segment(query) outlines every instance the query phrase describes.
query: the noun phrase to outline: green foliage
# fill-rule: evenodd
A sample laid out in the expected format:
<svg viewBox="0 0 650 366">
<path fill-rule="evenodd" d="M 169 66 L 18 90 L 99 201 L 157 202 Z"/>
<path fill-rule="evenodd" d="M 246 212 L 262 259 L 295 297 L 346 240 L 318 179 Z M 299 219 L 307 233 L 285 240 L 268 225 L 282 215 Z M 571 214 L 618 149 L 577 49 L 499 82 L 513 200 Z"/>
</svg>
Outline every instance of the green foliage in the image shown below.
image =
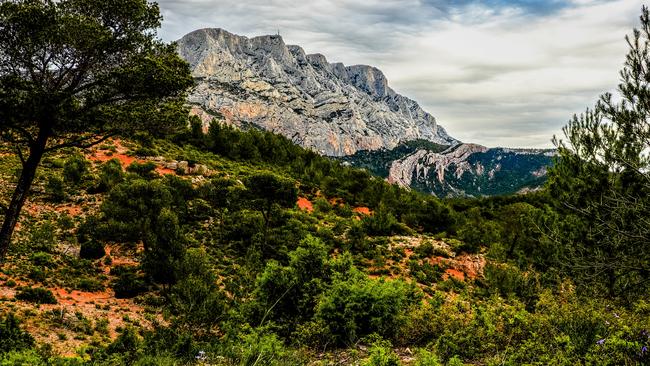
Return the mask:
<svg viewBox="0 0 650 366">
<path fill-rule="evenodd" d="M 0 319 L 0 355 L 13 351 L 20 351 L 32 347 L 34 344 L 34 339 L 29 333 L 21 329 L 19 321 L 15 314 L 11 313 L 1 318 Z"/>
<path fill-rule="evenodd" d="M 30 350 L 16 351 L 9 352 L 3 355 L 0 354 L 0 365 L 5 366 L 44 366 L 47 364 L 40 355 L 34 350 Z"/>
<path fill-rule="evenodd" d="M 324 292 L 317 306 L 315 316 L 327 326 L 333 342 L 337 344 L 352 344 L 361 337 L 374 333 L 389 339 L 404 321 L 404 316 L 409 307 L 418 302 L 419 294 L 414 288 L 399 280 L 373 280 L 359 273 L 354 272 L 343 278 L 335 279 L 330 289 Z"/>
<path fill-rule="evenodd" d="M 63 169 L 63 176 L 66 182 L 71 185 L 75 185 L 79 184 L 84 177 L 88 172 L 89 163 L 82 154 L 73 154 L 65 161 Z"/>
<path fill-rule="evenodd" d="M 50 175 L 48 178 L 45 189 L 46 193 L 53 202 L 62 202 L 66 197 L 65 186 L 62 178 L 58 175 Z"/>
<path fill-rule="evenodd" d="M 209 334 L 213 332 L 213 328 L 225 319 L 228 308 L 226 296 L 217 285 L 216 279 L 210 266 L 210 258 L 204 251 L 197 249 L 188 249 L 178 267 L 177 275 L 180 279 L 172 288 L 169 295 L 170 308 L 177 317 L 177 324 L 184 326 L 197 335 Z"/>
<path fill-rule="evenodd" d="M 91 0 L 66 0 L 62 1 L 3 1 L 0 5 L 0 128 L 1 141 L 10 143 L 18 151 L 29 151 L 29 155 L 22 165 L 21 175 L 8 208 L 0 235 L 0 258 L 5 256 L 23 205 L 36 175 L 36 171 L 45 153 L 68 147 L 88 147 L 102 142 L 106 137 L 119 133 L 127 134 L 136 131 L 148 131 L 159 136 L 177 131 L 185 126 L 189 109 L 184 105 L 186 92 L 193 84 L 189 65 L 178 56 L 175 46 L 162 43 L 156 35 L 161 19 L 158 6 L 145 0 L 120 0 L 112 2 L 98 2 Z M 82 158 L 73 156 L 64 165 L 64 175 L 67 181 L 78 183 L 87 167 Z"/>
<path fill-rule="evenodd" d="M 148 289 L 143 277 L 138 274 L 136 268 L 129 266 L 116 266 L 111 269 L 111 274 L 117 276 L 117 278 L 112 285 L 116 298 L 132 298 Z"/>
<path fill-rule="evenodd" d="M 124 180 L 124 174 L 121 163 L 116 159 L 111 159 L 102 164 L 100 168 L 99 179 L 97 190 L 101 192 L 105 192 L 108 191 L 118 184 Z"/>
<path fill-rule="evenodd" d="M 126 327 L 123 331 L 113 342 L 106 347 L 106 353 L 109 355 L 114 355 L 119 356 L 119 359 L 124 363 L 131 363 L 139 357 L 142 351 L 141 347 L 142 345 L 142 339 L 137 333 L 135 329 L 131 327 Z"/>
<path fill-rule="evenodd" d="M 126 169 L 128 172 L 136 174 L 142 178 L 147 179 L 153 179 L 159 176 L 158 175 L 155 170 L 156 168 L 156 164 L 152 162 L 139 163 L 137 161 L 130 164 Z"/>
<path fill-rule="evenodd" d="M 397 366 L 402 365 L 398 356 L 391 348 L 390 342 L 376 341 L 372 346 L 369 351 L 370 356 L 367 360 L 362 363 L 363 366 Z"/>
<path fill-rule="evenodd" d="M 88 259 L 93 260 L 102 258 L 106 254 L 104 246 L 101 242 L 93 240 L 85 242 L 81 244 L 79 256 L 83 259 Z"/>
<path fill-rule="evenodd" d="M 624 66 L 620 73 L 622 80 L 618 87 L 619 98 L 609 93 L 603 94 L 595 107 L 572 119 L 563 130 L 566 140 L 555 140 L 560 154 L 557 166 L 550 172 L 549 189 L 558 199 L 558 206 L 560 210 L 575 218 L 572 223 L 549 231 L 562 246 L 566 265 L 564 272 L 577 278 L 579 284 L 596 291 L 605 289 L 610 296 L 637 298 L 645 296 L 650 288 L 650 252 L 647 244 L 650 240 L 650 231 L 646 219 L 650 214 L 650 157 L 647 152 L 650 147 L 650 131 L 648 127 L 650 76 L 648 68 L 648 53 L 650 49 L 650 17 L 647 7 L 642 7 L 641 26 L 627 40 L 629 49 Z"/>
<path fill-rule="evenodd" d="M 263 365 L 276 366 L 293 364 L 296 365 L 302 364 L 297 360 L 292 358 L 290 353 L 286 350 L 282 342 L 274 334 L 266 334 L 259 331 L 254 331 L 250 333 L 242 335 L 236 347 L 234 359 L 237 364 L 244 366 Z"/>
<path fill-rule="evenodd" d="M 40 287 L 35 288 L 31 287 L 24 287 L 19 289 L 19 291 L 15 294 L 16 299 L 34 303 L 39 304 L 57 304 L 57 300 L 49 289 L 44 288 Z"/>
<path fill-rule="evenodd" d="M 405 230 L 402 226 L 400 226 L 397 220 L 389 210 L 385 206 L 382 205 L 371 215 L 364 217 L 362 221 L 364 231 L 369 235 L 387 236 L 397 234 L 403 234 Z"/>
<path fill-rule="evenodd" d="M 173 198 L 170 190 L 163 180 L 148 181 L 141 179 L 132 179 L 118 185 L 112 189 L 107 198 L 102 204 L 101 208 L 107 223 L 108 227 L 105 231 L 106 237 L 101 239 L 128 241 L 134 241 L 142 240 L 146 245 L 150 245 L 154 240 L 153 231 L 161 226 L 156 221 L 160 216 L 161 211 L 167 207 L 172 207 Z"/>
<path fill-rule="evenodd" d="M 36 253 L 31 254 L 30 259 L 34 265 L 41 267 L 52 267 L 54 263 L 51 255 L 47 253 L 43 252 L 36 252 Z"/>
<path fill-rule="evenodd" d="M 155 282 L 168 284 L 176 282 L 177 277 L 174 270 L 177 264 L 183 257 L 185 249 L 185 239 L 180 231 L 180 227 L 177 216 L 168 208 L 163 208 L 156 219 L 156 225 L 153 229 L 152 233 L 154 236 L 145 248 L 145 255 L 142 264 L 144 270 Z"/>
<path fill-rule="evenodd" d="M 484 272 L 485 280 L 489 292 L 496 293 L 505 298 L 515 296 L 529 306 L 534 304 L 541 289 L 538 276 L 534 273 L 521 271 L 517 267 L 506 264 L 487 263 Z"/>
<path fill-rule="evenodd" d="M 280 177 L 272 173 L 255 174 L 247 178 L 244 183 L 247 189 L 252 205 L 262 213 L 267 222 L 270 218 L 270 212 L 274 205 L 281 207 L 293 207 L 297 199 L 297 190 L 295 182 Z"/>
</svg>

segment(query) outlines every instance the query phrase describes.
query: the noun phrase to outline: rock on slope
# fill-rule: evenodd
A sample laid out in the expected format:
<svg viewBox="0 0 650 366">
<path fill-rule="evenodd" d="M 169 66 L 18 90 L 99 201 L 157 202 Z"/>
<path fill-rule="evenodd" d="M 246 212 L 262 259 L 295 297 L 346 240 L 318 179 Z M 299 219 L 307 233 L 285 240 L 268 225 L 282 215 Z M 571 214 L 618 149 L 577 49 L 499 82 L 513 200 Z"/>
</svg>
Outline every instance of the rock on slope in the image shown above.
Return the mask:
<svg viewBox="0 0 650 366">
<path fill-rule="evenodd" d="M 395 93 L 388 85 L 386 77 L 380 70 L 366 65 L 345 66 L 339 62 L 331 64 L 320 54 L 306 54 L 302 48 L 285 44 L 280 36 L 264 36 L 249 38 L 232 34 L 221 29 L 201 29 L 188 34 L 178 41 L 178 49 L 181 56 L 189 62 L 198 83 L 189 100 L 207 120 L 213 115 L 223 116 L 227 123 L 238 125 L 253 125 L 279 133 L 306 147 L 328 156 L 350 155 L 362 150 L 391 149 L 406 141 L 421 139 L 444 145 L 457 144 L 456 140 L 449 136 L 430 114 L 421 109 L 415 101 Z"/>
</svg>

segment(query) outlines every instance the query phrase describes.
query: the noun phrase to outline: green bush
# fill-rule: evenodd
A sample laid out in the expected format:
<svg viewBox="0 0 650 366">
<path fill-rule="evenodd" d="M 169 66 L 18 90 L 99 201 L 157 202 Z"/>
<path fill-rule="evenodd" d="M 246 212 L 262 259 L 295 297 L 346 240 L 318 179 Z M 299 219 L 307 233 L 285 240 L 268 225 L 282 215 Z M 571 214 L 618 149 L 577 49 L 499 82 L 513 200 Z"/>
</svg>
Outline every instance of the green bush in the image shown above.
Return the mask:
<svg viewBox="0 0 650 366">
<path fill-rule="evenodd" d="M 337 278 L 333 283 L 330 289 L 324 292 L 316 309 L 316 317 L 329 327 L 332 337 L 332 341 L 337 344 L 352 344 L 361 337 L 372 333 L 376 333 L 385 338 L 390 338 L 405 320 L 405 314 L 409 307 L 419 301 L 420 293 L 413 287 L 400 280 L 393 280 L 387 281 L 382 279 L 376 280 L 367 278 L 364 274 L 354 273 L 344 278 Z"/>
<path fill-rule="evenodd" d="M 53 222 L 48 220 L 38 223 L 36 226 L 32 227 L 29 233 L 30 249 L 34 251 L 52 252 L 56 244 L 56 227 Z"/>
<path fill-rule="evenodd" d="M 18 351 L 32 347 L 34 344 L 34 339 L 29 333 L 21 329 L 19 319 L 12 313 L 7 314 L 4 318 L 0 318 L 0 355 L 12 351 Z"/>
<path fill-rule="evenodd" d="M 132 298 L 147 290 L 147 285 L 142 276 L 137 273 L 137 269 L 131 266 L 116 266 L 111 269 L 111 274 L 118 277 L 113 281 L 112 285 L 116 298 Z"/>
<path fill-rule="evenodd" d="M 126 170 L 131 173 L 134 173 L 143 178 L 147 179 L 151 179 L 155 178 L 159 176 L 156 172 L 156 164 L 152 162 L 147 162 L 143 163 L 133 162 L 128 166 Z"/>
<path fill-rule="evenodd" d="M 443 366 L 439 359 L 435 354 L 424 349 L 419 349 L 416 354 L 416 360 L 413 366 Z"/>
<path fill-rule="evenodd" d="M 108 191 L 116 185 L 120 183 L 124 180 L 124 174 L 122 166 L 119 160 L 115 159 L 111 159 L 102 164 L 100 168 L 98 187 L 98 191 L 103 192 Z"/>
<path fill-rule="evenodd" d="M 235 361 L 240 365 L 244 366 L 265 365 L 274 366 L 294 364 L 301 364 L 294 359 L 291 363 L 291 355 L 285 348 L 282 342 L 273 334 L 265 334 L 258 331 L 254 331 L 250 333 L 242 335 L 235 349 L 236 354 L 234 356 Z"/>
<path fill-rule="evenodd" d="M 56 202 L 62 202 L 66 197 L 64 182 L 62 178 L 58 175 L 52 175 L 48 177 L 48 179 L 45 188 L 46 193 L 49 197 L 51 201 Z"/>
<path fill-rule="evenodd" d="M 43 359 L 34 349 L 25 349 L 27 350 L 9 352 L 5 354 L 0 354 L 0 365 L 5 366 L 44 366 L 48 364 Z"/>
<path fill-rule="evenodd" d="M 17 299 L 29 302 L 40 304 L 57 304 L 57 301 L 52 292 L 49 289 L 38 287 L 39 288 L 25 287 L 20 289 L 15 296 Z"/>
<path fill-rule="evenodd" d="M 131 364 L 142 354 L 142 340 L 135 329 L 131 327 L 127 327 L 122 332 L 115 340 L 106 347 L 106 353 L 109 355 L 117 355 L 124 364 Z"/>
<path fill-rule="evenodd" d="M 83 259 L 95 260 L 102 258 L 106 254 L 104 246 L 101 242 L 93 240 L 89 240 L 81 244 L 79 256 Z"/>
<path fill-rule="evenodd" d="M 178 276 L 179 280 L 171 289 L 169 296 L 169 304 L 173 314 L 177 315 L 177 322 L 191 328 L 196 333 L 207 332 L 227 317 L 227 299 L 225 295 L 216 283 L 216 278 L 210 267 L 210 259 L 205 251 L 197 249 L 190 249 L 185 253 L 184 257 L 178 267 Z"/>
<path fill-rule="evenodd" d="M 50 254 L 43 252 L 37 252 L 32 254 L 30 258 L 33 264 L 37 266 L 44 267 L 52 267 L 54 263 L 52 256 Z"/>
<path fill-rule="evenodd" d="M 101 291 L 104 289 L 104 285 L 101 280 L 94 278 L 80 278 L 75 280 L 74 287 L 79 290 L 84 291 L 92 292 Z"/>
<path fill-rule="evenodd" d="M 63 176 L 66 182 L 75 185 L 80 183 L 83 178 L 87 173 L 89 164 L 83 155 L 79 154 L 73 154 L 65 161 L 63 171 Z"/>
<path fill-rule="evenodd" d="M 369 351 L 370 356 L 367 360 L 362 363 L 362 366 L 397 366 L 401 365 L 400 359 L 396 353 L 392 350 L 389 342 L 384 342 L 378 341 L 373 344 Z"/>
</svg>

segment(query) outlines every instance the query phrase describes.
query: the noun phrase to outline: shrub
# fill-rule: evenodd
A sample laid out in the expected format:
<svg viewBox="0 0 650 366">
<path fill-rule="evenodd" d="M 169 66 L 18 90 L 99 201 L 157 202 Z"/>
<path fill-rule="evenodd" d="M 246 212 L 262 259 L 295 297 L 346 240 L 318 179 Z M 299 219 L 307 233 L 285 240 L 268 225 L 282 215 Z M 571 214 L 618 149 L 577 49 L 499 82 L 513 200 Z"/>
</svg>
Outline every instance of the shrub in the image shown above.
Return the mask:
<svg viewBox="0 0 650 366">
<path fill-rule="evenodd" d="M 420 349 L 416 354 L 416 360 L 413 366 L 443 366 L 439 359 L 435 354 L 424 349 Z"/>
<path fill-rule="evenodd" d="M 124 174 L 122 166 L 119 160 L 115 159 L 112 159 L 107 161 L 101 166 L 99 176 L 98 191 L 107 191 L 111 189 L 116 185 L 120 183 L 124 180 Z"/>
<path fill-rule="evenodd" d="M 6 317 L 0 319 L 0 354 L 6 353 L 12 351 L 16 351 L 32 347 L 34 344 L 34 339 L 29 333 L 21 329 L 19 320 L 13 313 L 9 313 Z"/>
<path fill-rule="evenodd" d="M 56 202 L 62 202 L 66 197 L 63 179 L 58 175 L 52 175 L 48 177 L 45 189 L 46 193 L 49 197 L 51 201 Z"/>
<path fill-rule="evenodd" d="M 289 361 L 290 356 L 288 352 L 284 347 L 283 343 L 273 334 L 263 334 L 258 331 L 253 331 L 252 333 L 242 336 L 236 351 L 235 358 L 239 361 L 238 364 L 247 366 L 258 365 L 278 365 L 289 364 L 281 361 Z"/>
<path fill-rule="evenodd" d="M 135 268 L 130 266 L 118 266 L 111 269 L 111 274 L 117 276 L 117 278 L 112 285 L 116 298 L 132 298 L 147 290 L 147 286 L 142 276 L 138 275 Z"/>
<path fill-rule="evenodd" d="M 362 363 L 362 366 L 398 366 L 401 364 L 398 355 L 390 348 L 390 343 L 378 341 L 374 343 L 369 352 L 370 356 L 366 361 Z"/>
<path fill-rule="evenodd" d="M 43 252 L 37 252 L 33 254 L 32 254 L 30 259 L 34 265 L 42 267 L 51 267 L 53 264 L 53 260 L 51 255 L 47 253 Z"/>
<path fill-rule="evenodd" d="M 195 333 L 213 328 L 218 322 L 224 318 L 227 311 L 226 302 L 226 297 L 216 284 L 216 279 L 210 268 L 210 259 L 204 251 L 197 249 L 190 249 L 186 253 L 179 266 L 179 280 L 172 288 L 169 295 L 169 302 L 173 312 L 178 316 L 177 320 L 182 324 L 193 327 Z"/>
<path fill-rule="evenodd" d="M 393 336 L 405 319 L 404 314 L 410 306 L 417 302 L 420 294 L 415 288 L 400 280 L 378 280 L 370 279 L 358 272 L 354 272 L 346 279 L 337 278 L 333 283 L 331 288 L 323 294 L 316 310 L 316 317 L 328 325 L 333 341 L 338 344 L 352 343 L 361 337 L 372 333 L 376 333 L 383 337 Z"/>
<path fill-rule="evenodd" d="M 48 220 L 41 223 L 35 227 L 30 231 L 29 237 L 30 245 L 30 249 L 37 251 L 51 252 L 53 250 L 56 243 L 56 227 L 52 222 Z"/>
<path fill-rule="evenodd" d="M 156 164 L 152 162 L 148 162 L 142 163 L 134 162 L 127 167 L 127 172 L 134 173 L 145 179 L 152 179 L 158 177 L 158 175 L 155 170 L 156 168 Z"/>
<path fill-rule="evenodd" d="M 79 254 L 80 258 L 85 259 L 94 260 L 102 258 L 106 253 L 103 244 L 98 241 L 91 240 L 85 242 L 81 244 L 80 252 Z"/>
<path fill-rule="evenodd" d="M 103 283 L 99 279 L 91 278 L 81 278 L 75 281 L 75 288 L 79 290 L 85 291 L 92 292 L 100 291 L 104 289 Z"/>
<path fill-rule="evenodd" d="M 39 288 L 26 287 L 19 290 L 19 292 L 15 295 L 16 299 L 39 304 L 56 304 L 57 300 L 49 289 L 43 288 Z"/>
<path fill-rule="evenodd" d="M 68 158 L 64 164 L 63 173 L 64 178 L 66 182 L 76 185 L 76 184 L 80 183 L 84 176 L 88 170 L 88 162 L 83 155 L 79 154 L 74 154 Z"/>
<path fill-rule="evenodd" d="M 119 355 L 122 361 L 130 365 L 137 358 L 141 351 L 142 340 L 137 334 L 136 330 L 131 327 L 127 327 L 106 349 L 106 353 L 110 355 Z"/>
<path fill-rule="evenodd" d="M 42 358 L 35 349 L 25 349 L 27 350 L 9 352 L 5 354 L 0 357 L 0 365 L 5 366 L 23 365 L 36 366 L 45 366 L 46 362 Z"/>
</svg>

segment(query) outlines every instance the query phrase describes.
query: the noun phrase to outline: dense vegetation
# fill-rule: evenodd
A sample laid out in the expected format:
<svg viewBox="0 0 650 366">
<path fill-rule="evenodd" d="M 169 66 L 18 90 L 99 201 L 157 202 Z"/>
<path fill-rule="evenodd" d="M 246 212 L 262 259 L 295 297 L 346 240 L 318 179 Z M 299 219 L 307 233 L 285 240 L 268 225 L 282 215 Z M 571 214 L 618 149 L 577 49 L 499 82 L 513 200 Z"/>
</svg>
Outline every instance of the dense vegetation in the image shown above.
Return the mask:
<svg viewBox="0 0 650 366">
<path fill-rule="evenodd" d="M 616 104 L 606 95 L 597 107 L 570 122 L 547 188 L 539 192 L 520 196 L 446 200 L 393 186 L 363 170 L 348 167 L 295 145 L 279 135 L 254 129 L 238 130 L 213 120 L 206 134 L 198 117 L 190 117 L 186 128 L 155 134 L 131 131 L 92 150 L 67 146 L 44 157 L 12 247 L 0 274 L 0 365 L 176 365 L 183 364 L 260 365 L 345 364 L 382 365 L 512 365 L 645 364 L 650 362 L 650 304 L 648 300 L 648 208 L 647 49 L 650 21 L 644 8 L 641 31 L 633 38 L 621 92 L 627 102 Z M 5 207 L 23 166 L 10 140 L 4 139 L 0 156 L 2 203 Z M 299 199 L 314 205 L 295 207 Z"/>
</svg>

